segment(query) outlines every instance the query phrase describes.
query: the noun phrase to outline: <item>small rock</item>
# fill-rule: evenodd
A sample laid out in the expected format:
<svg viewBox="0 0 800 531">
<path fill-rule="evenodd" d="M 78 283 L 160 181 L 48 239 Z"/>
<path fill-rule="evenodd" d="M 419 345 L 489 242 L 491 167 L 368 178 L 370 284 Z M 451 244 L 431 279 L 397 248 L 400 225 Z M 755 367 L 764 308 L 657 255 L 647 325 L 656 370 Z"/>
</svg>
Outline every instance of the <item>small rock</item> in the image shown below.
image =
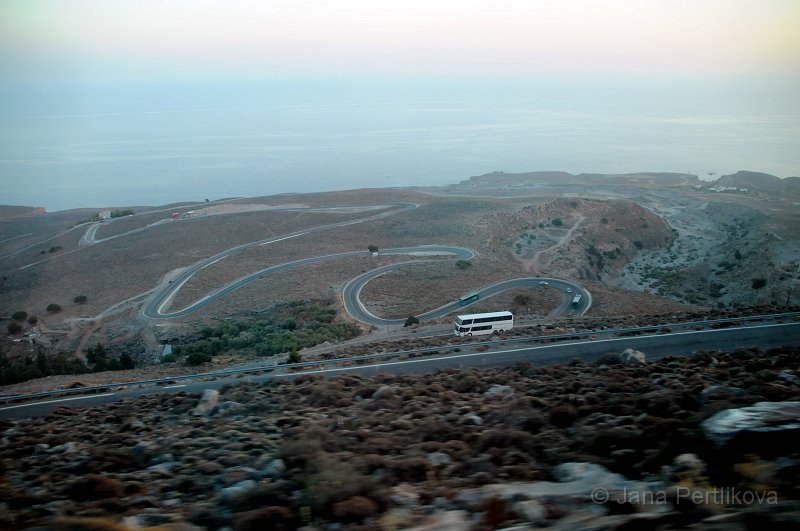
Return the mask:
<svg viewBox="0 0 800 531">
<path fill-rule="evenodd" d="M 225 502 L 234 502 L 243 498 L 250 494 L 250 493 L 256 489 L 257 485 L 256 481 L 252 480 L 245 480 L 226 488 L 222 489 L 220 493 L 221 499 Z"/>
<path fill-rule="evenodd" d="M 157 473 L 166 476 L 171 476 L 170 472 L 176 463 L 174 462 L 163 462 L 147 467 L 146 469 L 147 471 Z"/>
<path fill-rule="evenodd" d="M 281 458 L 271 460 L 262 470 L 263 474 L 273 479 L 278 479 L 282 477 L 286 472 L 287 468 L 285 463 Z"/>
<path fill-rule="evenodd" d="M 619 356 L 620 361 L 624 365 L 646 365 L 646 356 L 643 352 L 629 348 L 623 351 Z"/>
<path fill-rule="evenodd" d="M 390 497 L 393 502 L 401 506 L 408 506 L 412 507 L 417 505 L 419 499 L 419 495 L 415 487 L 407 483 L 402 483 L 395 486 L 390 489 Z"/>
<path fill-rule="evenodd" d="M 215 414 L 225 416 L 223 415 L 234 413 L 239 410 L 243 409 L 243 405 L 237 402 L 233 401 L 227 401 L 218 405 L 216 411 L 215 409 Z"/>
<path fill-rule="evenodd" d="M 133 517 L 138 525 L 138 527 L 149 527 L 158 526 L 169 522 L 172 520 L 170 516 L 165 514 L 157 513 L 142 513 Z"/>
<path fill-rule="evenodd" d="M 486 391 L 483 394 L 488 397 L 502 397 L 508 399 L 514 397 L 514 390 L 511 386 L 507 385 L 494 384 Z"/>
<path fill-rule="evenodd" d="M 218 403 L 219 397 L 219 391 L 211 389 L 206 389 L 197 405 L 192 412 L 192 415 L 199 416 L 207 416 L 212 414 Z"/>
<path fill-rule="evenodd" d="M 42 454 L 47 453 L 50 447 L 48 444 L 43 443 L 39 443 L 35 445 L 34 446 L 34 455 L 38 455 Z"/>
<path fill-rule="evenodd" d="M 738 387 L 727 386 L 721 385 L 713 385 L 702 389 L 701 395 L 705 397 L 714 395 L 725 394 L 729 394 L 737 396 L 743 396 L 747 394 L 747 391 Z"/>
<path fill-rule="evenodd" d="M 443 452 L 432 452 L 427 455 L 428 461 L 434 466 L 446 466 L 452 464 L 453 462 L 452 458 L 447 454 Z"/>
<path fill-rule="evenodd" d="M 466 512 L 461 510 L 449 511 L 436 513 L 428 517 L 418 526 L 411 528 L 414 531 L 459 531 L 473 528 Z"/>
<path fill-rule="evenodd" d="M 468 414 L 463 417 L 463 419 L 465 423 L 474 425 L 478 426 L 482 426 L 483 425 L 483 421 L 481 417 L 475 414 Z"/>
<path fill-rule="evenodd" d="M 372 398 L 377 399 L 392 399 L 396 397 L 394 390 L 388 385 L 384 385 L 380 387 L 373 393 Z"/>
<path fill-rule="evenodd" d="M 235 466 L 225 470 L 221 477 L 222 484 L 226 486 L 234 485 L 248 480 L 259 481 L 263 478 L 263 474 L 253 468 L 241 466 Z"/>
<path fill-rule="evenodd" d="M 545 522 L 549 513 L 547 509 L 541 502 L 534 500 L 528 500 L 515 503 L 513 507 L 514 512 L 529 523 L 536 524 Z"/>
<path fill-rule="evenodd" d="M 796 383 L 800 383 L 800 378 L 790 370 L 782 370 L 776 375 L 780 378 Z"/>
</svg>

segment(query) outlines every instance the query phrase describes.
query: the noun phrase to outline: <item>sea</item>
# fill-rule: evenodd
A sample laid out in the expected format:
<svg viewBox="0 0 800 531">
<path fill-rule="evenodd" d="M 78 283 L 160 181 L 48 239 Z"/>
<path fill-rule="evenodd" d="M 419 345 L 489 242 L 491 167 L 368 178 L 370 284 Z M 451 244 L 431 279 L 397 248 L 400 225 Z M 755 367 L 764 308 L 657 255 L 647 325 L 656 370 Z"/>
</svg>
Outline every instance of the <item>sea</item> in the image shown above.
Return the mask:
<svg viewBox="0 0 800 531">
<path fill-rule="evenodd" d="M 796 79 L 706 78 L 641 78 L 634 76 L 533 76 L 519 77 L 325 76 L 196 79 L 10 84 L 0 88 L 0 203 L 44 207 L 50 212 L 83 207 L 96 208 L 162 204 L 220 198 L 375 187 L 443 186 L 492 171 L 519 172 L 554 170 L 578 173 L 682 172 L 710 179 L 740 170 L 760 171 L 784 177 L 800 174 L 800 84 Z"/>
</svg>

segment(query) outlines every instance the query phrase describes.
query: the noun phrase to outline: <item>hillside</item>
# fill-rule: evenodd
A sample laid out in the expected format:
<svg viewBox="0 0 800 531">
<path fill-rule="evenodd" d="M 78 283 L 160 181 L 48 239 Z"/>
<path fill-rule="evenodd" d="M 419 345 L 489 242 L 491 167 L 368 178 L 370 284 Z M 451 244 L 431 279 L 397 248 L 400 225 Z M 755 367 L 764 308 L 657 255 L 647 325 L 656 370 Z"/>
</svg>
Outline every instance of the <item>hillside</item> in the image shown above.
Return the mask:
<svg viewBox="0 0 800 531">
<path fill-rule="evenodd" d="M 593 304 L 585 318 L 678 313 L 691 309 L 791 304 L 800 258 L 799 215 L 790 200 L 698 189 L 695 177 L 682 174 L 571 175 L 559 172 L 508 174 L 495 172 L 440 190 L 373 189 L 223 200 L 206 203 L 131 208 L 134 214 L 101 222 L 86 222 L 98 212 L 85 210 L 3 220 L 8 237 L 3 243 L 1 317 L 25 313 L 17 331 L 3 341 L 3 355 L 17 364 L 40 356 L 84 360 L 88 349 L 100 345 L 116 356 L 127 353 L 140 365 L 158 361 L 163 343 L 195 342 L 203 328 L 226 322 L 249 322 L 268 318 L 295 301 L 312 301 L 333 311 L 336 322 L 347 322 L 339 296 L 346 282 L 366 271 L 406 260 L 414 263 L 374 278 L 361 292 L 362 303 L 376 315 L 397 319 L 431 310 L 476 289 L 503 280 L 522 277 L 562 278 L 580 283 L 592 291 Z M 266 268 L 308 258 L 363 251 L 371 244 L 380 248 L 443 244 L 467 247 L 477 254 L 465 265 L 444 256 L 404 255 L 348 256 L 267 275 L 184 317 L 156 321 L 141 316 L 142 306 L 155 291 L 166 287 L 187 268 L 202 265 L 163 306 L 171 312 L 205 298 L 223 286 Z M 539 286 L 504 293 L 480 302 L 476 310 L 512 309 L 522 319 L 549 319 L 563 296 L 559 291 Z M 229 362 L 254 356 L 254 350 L 243 347 L 225 355 Z M 361 326 L 361 334 L 368 339 L 388 331 Z M 449 317 L 430 324 L 444 325 Z"/>
<path fill-rule="evenodd" d="M 790 529 L 798 522 L 797 447 L 793 444 L 800 386 L 797 348 L 768 351 L 701 352 L 690 356 L 623 364 L 612 354 L 594 366 L 578 361 L 565 365 L 441 371 L 437 374 L 319 377 L 226 386 L 221 393 L 154 395 L 87 409 L 60 408 L 45 417 L 0 423 L 2 475 L 0 525 L 9 530 L 45 524 L 54 529 L 110 529 L 191 525 L 190 529 L 295 529 L 303 525 L 322 530 L 415 529 L 457 529 L 480 531 L 495 529 Z M 747 424 L 727 424 L 721 410 L 747 419 Z"/>
</svg>

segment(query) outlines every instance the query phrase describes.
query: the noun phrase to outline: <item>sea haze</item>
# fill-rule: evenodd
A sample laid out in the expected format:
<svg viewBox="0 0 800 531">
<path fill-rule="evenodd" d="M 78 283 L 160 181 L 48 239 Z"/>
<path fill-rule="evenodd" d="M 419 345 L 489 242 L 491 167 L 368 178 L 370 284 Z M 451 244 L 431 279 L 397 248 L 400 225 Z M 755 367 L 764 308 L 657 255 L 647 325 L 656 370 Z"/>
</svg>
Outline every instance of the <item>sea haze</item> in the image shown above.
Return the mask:
<svg viewBox="0 0 800 531">
<path fill-rule="evenodd" d="M 156 204 L 227 197 L 368 187 L 442 185 L 491 171 L 561 170 L 571 172 L 675 171 L 705 176 L 751 169 L 784 177 L 800 173 L 800 111 L 797 104 L 797 84 L 779 80 L 671 80 L 555 78 L 495 79 L 445 78 L 294 78 L 265 80 L 230 79 L 223 82 L 187 80 L 141 84 L 122 83 L 87 86 L 76 83 L 37 88 L 9 85 L 0 90 L 0 176 L 4 191 L 0 203 L 42 206 L 52 211 L 72 208 Z"/>
</svg>

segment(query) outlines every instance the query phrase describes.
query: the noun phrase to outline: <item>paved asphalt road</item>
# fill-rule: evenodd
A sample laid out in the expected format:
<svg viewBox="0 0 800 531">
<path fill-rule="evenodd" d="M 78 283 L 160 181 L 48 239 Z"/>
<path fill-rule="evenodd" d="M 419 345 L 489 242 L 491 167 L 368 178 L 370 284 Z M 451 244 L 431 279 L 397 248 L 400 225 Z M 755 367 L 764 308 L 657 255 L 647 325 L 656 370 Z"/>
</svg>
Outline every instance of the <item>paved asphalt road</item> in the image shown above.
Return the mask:
<svg viewBox="0 0 800 531">
<path fill-rule="evenodd" d="M 591 296 L 587 290 L 575 283 L 559 279 L 529 277 L 502 281 L 476 290 L 479 295 L 477 302 L 507 290 L 539 285 L 546 281 L 548 287 L 560 290 L 563 294 L 561 303 L 551 314 L 561 315 L 571 313 L 582 314 L 591 306 Z M 360 292 L 369 281 L 392 270 L 416 262 L 403 262 L 378 268 L 363 274 L 350 281 L 343 289 L 344 309 L 354 318 L 362 322 L 377 326 L 402 326 L 406 319 L 383 319 L 369 312 L 360 301 Z M 468 313 L 470 304 L 462 307 L 457 300 L 416 316 L 421 321 L 429 320 L 447 315 L 463 309 L 462 313 Z M 470 250 L 457 247 L 429 246 L 431 247 L 406 248 L 401 251 L 408 252 L 412 250 L 432 250 L 455 254 L 461 260 L 469 260 L 473 255 Z M 581 303 L 575 309 L 571 305 L 571 301 L 575 294 L 581 294 Z M 567 292 L 570 288 L 572 293 Z"/>
<path fill-rule="evenodd" d="M 168 285 L 153 295 L 143 307 L 142 312 L 144 316 L 153 319 L 165 319 L 179 317 L 189 314 L 221 297 L 230 292 L 267 274 L 299 265 L 311 263 L 328 259 L 333 256 L 348 256 L 368 253 L 362 252 L 344 253 L 327 257 L 317 257 L 272 267 L 255 273 L 226 286 L 182 309 L 170 312 L 164 311 L 180 289 L 196 272 L 240 251 L 253 247 L 267 245 L 315 232 L 364 222 L 381 218 L 418 207 L 415 203 L 392 203 L 380 206 L 388 208 L 399 207 L 399 209 L 380 213 L 359 219 L 343 222 L 323 225 L 290 233 L 273 238 L 251 242 L 234 247 L 203 260 L 187 268 L 170 281 Z M 303 209 L 306 210 L 336 210 L 344 207 L 331 207 L 327 209 Z"/>
<path fill-rule="evenodd" d="M 503 348 L 501 342 L 499 347 L 481 352 L 462 352 L 432 357 L 423 357 L 400 361 L 388 361 L 371 364 L 298 371 L 293 373 L 278 371 L 261 375 L 165 386 L 126 389 L 88 396 L 74 396 L 23 404 L 12 404 L 0 406 L 0 419 L 23 418 L 43 415 L 61 406 L 80 408 L 107 403 L 125 398 L 164 392 L 180 392 L 199 393 L 206 389 L 218 389 L 227 384 L 242 381 L 264 381 L 274 378 L 292 378 L 305 374 L 332 376 L 344 373 L 356 373 L 368 376 L 383 373 L 431 373 L 446 368 L 498 367 L 524 362 L 542 365 L 562 363 L 578 358 L 591 362 L 608 352 L 619 352 L 627 348 L 633 348 L 645 352 L 649 361 L 672 355 L 686 355 L 698 350 L 713 351 L 729 350 L 741 347 L 757 347 L 763 349 L 787 345 L 800 346 L 800 323 L 783 323 L 711 330 L 677 332 L 677 333 L 574 342 L 523 347 Z"/>
<path fill-rule="evenodd" d="M 163 290 L 152 297 L 143 308 L 143 315 L 153 319 L 161 319 L 185 316 L 246 285 L 273 274 L 300 266 L 355 256 L 372 257 L 368 251 L 355 251 L 307 258 L 266 268 L 230 283 L 207 295 L 182 309 L 170 312 L 164 310 L 178 291 L 197 271 L 214 263 L 225 257 L 253 244 L 247 244 L 223 252 L 184 271 Z M 557 314 L 576 313 L 580 314 L 586 311 L 591 303 L 591 296 L 585 289 L 574 283 L 559 279 L 541 278 L 523 278 L 504 281 L 479 289 L 481 300 L 506 290 L 536 285 L 546 281 L 550 287 L 562 290 L 562 303 L 552 312 Z M 391 270 L 419 263 L 419 260 L 401 262 L 374 269 L 351 280 L 343 289 L 344 308 L 352 317 L 362 322 L 377 326 L 402 326 L 405 319 L 384 319 L 371 314 L 360 301 L 360 291 L 369 281 Z M 426 245 L 422 246 L 385 249 L 380 253 L 386 255 L 451 255 L 460 260 L 470 260 L 475 254 L 473 250 L 455 246 Z M 461 308 L 457 300 L 438 308 L 421 314 L 417 317 L 422 321 L 444 316 Z M 263 245 L 308 233 L 308 230 L 257 243 Z M 578 308 L 571 308 L 570 301 L 576 292 L 583 296 Z M 573 289 L 573 294 L 568 293 L 566 289 Z"/>
</svg>

